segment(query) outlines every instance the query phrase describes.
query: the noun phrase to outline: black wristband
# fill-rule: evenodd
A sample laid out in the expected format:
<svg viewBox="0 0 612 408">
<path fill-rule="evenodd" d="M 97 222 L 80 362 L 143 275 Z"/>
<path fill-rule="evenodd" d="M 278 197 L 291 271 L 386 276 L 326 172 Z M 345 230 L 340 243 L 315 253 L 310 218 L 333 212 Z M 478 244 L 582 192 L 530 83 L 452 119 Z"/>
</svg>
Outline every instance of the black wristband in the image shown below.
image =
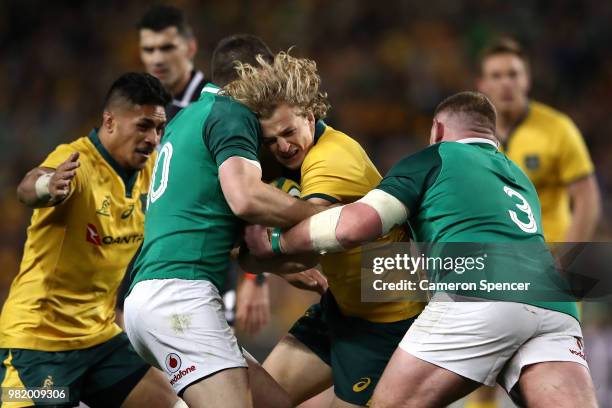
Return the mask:
<svg viewBox="0 0 612 408">
<path fill-rule="evenodd" d="M 255 280 L 255 284 L 259 286 L 263 285 L 266 281 L 266 277 L 264 273 L 260 273 L 256 275 Z"/>
</svg>

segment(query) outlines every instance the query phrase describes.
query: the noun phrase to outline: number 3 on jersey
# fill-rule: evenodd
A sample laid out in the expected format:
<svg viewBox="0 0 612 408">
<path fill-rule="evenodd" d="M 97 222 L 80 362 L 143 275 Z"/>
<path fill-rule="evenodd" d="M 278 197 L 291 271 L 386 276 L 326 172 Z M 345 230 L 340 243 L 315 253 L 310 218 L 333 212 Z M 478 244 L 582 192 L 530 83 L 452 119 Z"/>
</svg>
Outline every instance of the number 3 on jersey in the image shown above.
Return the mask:
<svg viewBox="0 0 612 408">
<path fill-rule="evenodd" d="M 531 207 L 524 197 L 518 192 L 514 190 L 507 186 L 504 186 L 504 191 L 508 196 L 512 197 L 516 197 L 521 200 L 521 204 L 516 204 L 516 206 L 519 210 L 527 215 L 528 219 L 528 223 L 525 223 L 520 220 L 519 219 L 516 212 L 512 210 L 508 210 L 510 217 L 515 224 L 523 231 L 527 233 L 533 233 L 537 232 L 537 224 L 534 217 Z"/>
<path fill-rule="evenodd" d="M 171 159 L 173 152 L 172 143 L 168 142 L 163 145 L 160 151 L 155 164 L 152 175 L 152 179 L 149 191 L 149 201 L 147 208 L 163 195 L 167 187 Z M 161 173 L 158 178 L 158 172 L 160 169 L 161 165 Z"/>
</svg>

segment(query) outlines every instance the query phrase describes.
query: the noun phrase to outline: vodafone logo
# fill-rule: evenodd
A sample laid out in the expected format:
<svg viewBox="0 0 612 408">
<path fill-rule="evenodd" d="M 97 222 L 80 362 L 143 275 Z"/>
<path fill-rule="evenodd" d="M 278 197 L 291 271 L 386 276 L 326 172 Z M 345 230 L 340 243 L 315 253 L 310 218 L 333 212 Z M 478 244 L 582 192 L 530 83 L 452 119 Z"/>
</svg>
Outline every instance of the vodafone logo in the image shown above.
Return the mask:
<svg viewBox="0 0 612 408">
<path fill-rule="evenodd" d="M 193 365 L 183 370 L 181 370 L 173 376 L 174 377 L 170 380 L 170 384 L 173 385 L 182 378 L 187 375 L 195 371 L 196 371 L 196 367 L 197 366 Z"/>
<path fill-rule="evenodd" d="M 569 349 L 570 353 L 579 357 L 585 360 L 586 360 L 586 357 L 584 351 L 584 346 L 582 338 L 578 337 L 575 337 L 576 343 L 578 350 L 572 350 L 571 348 Z"/>
<path fill-rule="evenodd" d="M 584 347 L 583 340 L 579 337 L 575 337 L 577 346 L 581 351 L 585 348 Z"/>
<path fill-rule="evenodd" d="M 98 246 L 102 245 L 101 239 L 96 227 L 92 224 L 87 224 L 86 235 L 86 241 Z"/>
<path fill-rule="evenodd" d="M 166 368 L 167 369 L 169 373 L 174 373 L 180 369 L 181 365 L 181 360 L 179 356 L 175 353 L 171 353 L 166 356 L 165 362 Z"/>
</svg>

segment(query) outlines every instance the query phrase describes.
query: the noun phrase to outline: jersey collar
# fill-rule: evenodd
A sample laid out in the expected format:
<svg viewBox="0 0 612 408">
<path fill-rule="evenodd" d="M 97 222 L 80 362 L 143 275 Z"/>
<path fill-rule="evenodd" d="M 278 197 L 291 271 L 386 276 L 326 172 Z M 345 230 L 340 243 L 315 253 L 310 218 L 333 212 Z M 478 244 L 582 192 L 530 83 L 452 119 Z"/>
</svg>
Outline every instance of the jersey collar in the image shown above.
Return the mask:
<svg viewBox="0 0 612 408">
<path fill-rule="evenodd" d="M 198 88 L 205 80 L 203 72 L 194 70 L 191 74 L 191 78 L 186 87 L 181 93 L 173 98 L 172 104 L 178 107 L 183 108 L 187 106 L 195 99 L 194 96 Z"/>
<path fill-rule="evenodd" d="M 464 138 L 456 141 L 456 142 L 466 144 L 487 144 L 499 149 L 499 144 L 489 139 L 483 138 L 474 137 L 472 138 Z"/>
<path fill-rule="evenodd" d="M 118 164 L 106 149 L 101 142 L 98 135 L 98 129 L 94 127 L 90 132 L 88 136 L 94 146 L 103 158 L 121 178 L 124 184 L 126 192 L 126 197 L 131 198 L 134 185 L 138 174 L 138 170 L 127 170 Z"/>
<path fill-rule="evenodd" d="M 201 96 L 202 95 L 206 93 L 217 94 L 220 92 L 220 88 L 212 83 L 207 83 L 204 87 L 201 92 Z"/>
<path fill-rule="evenodd" d="M 314 140 L 313 144 L 316 144 L 322 135 L 325 131 L 327 126 L 323 120 L 318 120 L 315 125 Z"/>
</svg>

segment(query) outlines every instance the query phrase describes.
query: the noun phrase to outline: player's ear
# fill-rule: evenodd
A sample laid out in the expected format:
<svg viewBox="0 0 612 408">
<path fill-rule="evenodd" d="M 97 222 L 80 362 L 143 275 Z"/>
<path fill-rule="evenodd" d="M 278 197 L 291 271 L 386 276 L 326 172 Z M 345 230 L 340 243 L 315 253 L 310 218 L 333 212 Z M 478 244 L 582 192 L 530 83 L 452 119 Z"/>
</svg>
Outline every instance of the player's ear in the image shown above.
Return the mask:
<svg viewBox="0 0 612 408">
<path fill-rule="evenodd" d="M 306 114 L 307 121 L 314 124 L 315 123 L 315 119 L 314 115 L 312 111 L 308 110 Z"/>
<path fill-rule="evenodd" d="M 106 110 L 103 113 L 103 121 L 102 125 L 106 132 L 111 133 L 114 131 L 115 121 L 113 115 L 110 111 Z"/>
<path fill-rule="evenodd" d="M 189 59 L 193 60 L 197 52 L 197 40 L 194 38 L 192 38 L 187 41 L 188 50 L 187 52 Z"/>
<path fill-rule="evenodd" d="M 315 130 L 315 124 L 316 120 L 312 111 L 307 111 L 305 117 L 306 120 L 308 124 L 308 126 L 314 138 Z"/>
<path fill-rule="evenodd" d="M 444 136 L 444 125 L 436 119 L 434 118 L 432 127 L 430 140 L 430 144 L 435 144 L 441 142 Z"/>
</svg>

